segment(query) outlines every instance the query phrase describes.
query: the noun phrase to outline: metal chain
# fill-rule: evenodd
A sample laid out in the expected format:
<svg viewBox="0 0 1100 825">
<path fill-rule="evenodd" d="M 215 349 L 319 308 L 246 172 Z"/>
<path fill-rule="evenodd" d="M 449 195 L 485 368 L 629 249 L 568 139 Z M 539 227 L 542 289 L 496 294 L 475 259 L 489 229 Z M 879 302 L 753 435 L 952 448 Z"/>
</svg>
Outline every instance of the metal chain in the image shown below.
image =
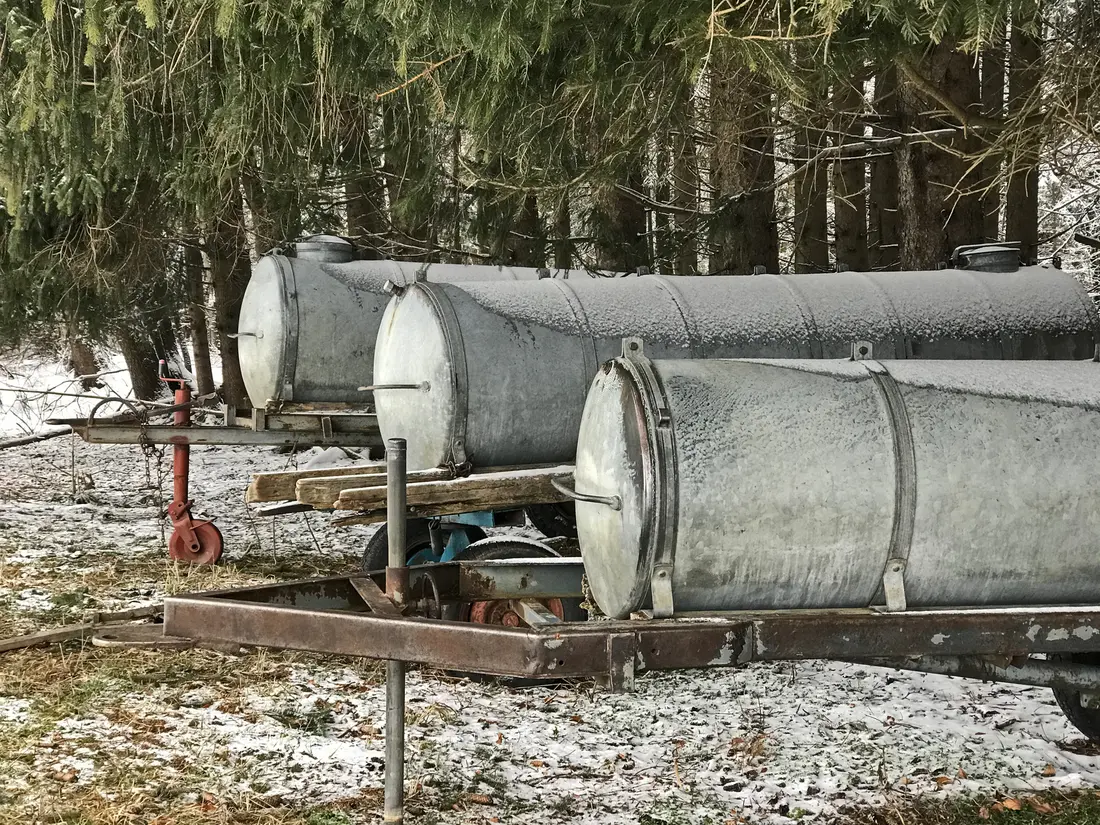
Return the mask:
<svg viewBox="0 0 1100 825">
<path fill-rule="evenodd" d="M 163 488 L 164 480 L 163 462 L 164 456 L 164 449 L 156 445 L 148 436 L 148 415 L 147 410 L 143 408 L 139 416 L 139 431 L 138 442 L 145 461 L 146 488 L 151 488 L 154 492 L 156 510 L 160 527 L 161 547 L 165 548 L 167 544 L 165 521 L 163 514 L 165 513 Z M 151 475 L 151 462 L 155 457 L 156 463 L 156 481 L 154 485 Z"/>
</svg>

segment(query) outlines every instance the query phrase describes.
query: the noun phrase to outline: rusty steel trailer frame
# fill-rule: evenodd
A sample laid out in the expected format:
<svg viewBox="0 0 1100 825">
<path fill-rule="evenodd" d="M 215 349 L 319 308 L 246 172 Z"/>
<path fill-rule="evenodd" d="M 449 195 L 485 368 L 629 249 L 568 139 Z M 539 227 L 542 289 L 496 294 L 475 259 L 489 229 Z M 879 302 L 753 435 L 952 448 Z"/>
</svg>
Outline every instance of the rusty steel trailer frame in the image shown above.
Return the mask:
<svg viewBox="0 0 1100 825">
<path fill-rule="evenodd" d="M 898 666 L 897 661 L 917 657 L 987 657 L 1005 662 L 1032 654 L 1090 652 L 1100 647 L 1100 606 L 927 609 L 898 612 L 870 609 L 764 611 L 689 615 L 674 618 L 550 623 L 524 628 L 480 625 L 373 610 L 360 592 L 364 587 L 384 593 L 385 573 L 343 576 L 165 598 L 165 621 L 167 634 L 204 638 L 212 637 L 249 645 L 412 662 L 441 668 L 527 678 L 602 677 L 612 689 L 628 689 L 634 674 L 648 671 L 737 666 L 750 662 L 796 659 L 878 660 L 879 664 Z M 581 560 L 565 558 L 447 563 L 409 568 L 408 609 L 434 611 L 437 603 L 580 597 Z"/>
<path fill-rule="evenodd" d="M 893 611 L 869 608 L 698 613 L 655 619 L 648 611 L 624 620 L 563 622 L 541 604 L 541 599 L 582 597 L 584 564 L 572 558 L 448 562 L 409 568 L 405 566 L 406 476 L 404 441 L 396 438 L 387 443 L 389 546 L 389 567 L 381 571 L 165 598 L 164 627 L 166 635 L 388 660 L 384 821 L 403 823 L 404 687 L 406 662 L 499 676 L 557 679 L 594 676 L 611 691 L 630 690 L 641 672 L 699 668 L 735 667 L 755 661 L 831 659 L 1079 692 L 1084 707 L 1100 705 L 1100 666 L 1066 661 L 1064 655 L 1100 651 L 1100 605 L 939 608 Z M 507 600 L 528 627 L 485 625 L 444 618 L 448 604 Z M 1033 654 L 1056 654 L 1038 660 Z"/>
</svg>

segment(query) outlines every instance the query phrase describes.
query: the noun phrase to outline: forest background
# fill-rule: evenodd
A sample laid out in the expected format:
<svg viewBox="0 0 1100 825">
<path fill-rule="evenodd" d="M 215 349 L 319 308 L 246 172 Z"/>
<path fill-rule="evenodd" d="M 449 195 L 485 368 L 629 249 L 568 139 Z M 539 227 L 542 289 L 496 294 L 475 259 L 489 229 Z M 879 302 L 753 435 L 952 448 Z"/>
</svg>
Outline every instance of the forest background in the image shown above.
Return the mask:
<svg viewBox="0 0 1100 825">
<path fill-rule="evenodd" d="M 76 375 L 95 374 L 104 347 L 122 351 L 139 397 L 157 395 L 156 359 L 175 353 L 194 371 L 200 393 L 212 391 L 211 349 L 220 350 L 224 397 L 235 404 L 245 400 L 232 336 L 252 261 L 306 233 L 332 231 L 355 241 L 361 257 L 702 275 L 937 268 L 963 243 L 1019 240 L 1023 260 L 1064 267 L 1095 289 L 1100 278 L 1100 250 L 1087 241 L 1100 235 L 1100 3 L 1090 0 L 363 0 L 0 0 L 0 344 L 62 348 Z"/>
</svg>

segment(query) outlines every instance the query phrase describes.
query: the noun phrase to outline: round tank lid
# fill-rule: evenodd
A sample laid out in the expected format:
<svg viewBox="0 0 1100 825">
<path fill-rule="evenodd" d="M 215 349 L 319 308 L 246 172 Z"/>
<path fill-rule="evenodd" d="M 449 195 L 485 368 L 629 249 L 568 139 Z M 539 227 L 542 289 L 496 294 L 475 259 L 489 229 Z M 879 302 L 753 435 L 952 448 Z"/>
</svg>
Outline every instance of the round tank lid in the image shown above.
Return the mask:
<svg viewBox="0 0 1100 825">
<path fill-rule="evenodd" d="M 580 494 L 605 499 L 604 503 L 577 500 L 576 511 L 583 560 L 593 596 L 605 615 L 622 619 L 649 602 L 650 577 L 653 569 L 659 481 L 651 411 L 637 373 L 626 359 L 616 359 L 601 370 L 591 387 L 582 417 L 575 470 L 575 489 Z M 618 498 L 618 508 L 605 502 Z"/>
<path fill-rule="evenodd" d="M 300 259 L 339 263 L 349 262 L 354 259 L 355 249 L 351 242 L 338 236 L 327 234 L 315 234 L 307 237 L 295 243 L 295 256 Z"/>
</svg>

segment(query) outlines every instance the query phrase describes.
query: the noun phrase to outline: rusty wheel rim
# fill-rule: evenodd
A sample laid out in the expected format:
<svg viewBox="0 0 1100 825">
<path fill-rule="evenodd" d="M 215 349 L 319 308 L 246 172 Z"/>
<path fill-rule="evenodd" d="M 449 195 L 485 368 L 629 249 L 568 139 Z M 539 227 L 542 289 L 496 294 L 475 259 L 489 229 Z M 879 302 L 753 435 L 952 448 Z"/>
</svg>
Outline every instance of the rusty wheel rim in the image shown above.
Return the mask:
<svg viewBox="0 0 1100 825">
<path fill-rule="evenodd" d="M 517 613 L 512 610 L 509 600 L 495 600 L 474 602 L 468 605 L 465 618 L 468 622 L 483 624 L 510 627 L 524 627 L 528 626 Z M 561 600 L 557 598 L 540 600 L 544 606 L 559 619 L 564 619 L 564 610 Z"/>
<path fill-rule="evenodd" d="M 197 551 L 193 550 L 178 531 L 173 531 L 168 544 L 170 557 L 176 560 L 197 564 L 208 565 L 216 563 L 221 557 L 223 550 L 223 540 L 219 530 L 212 522 L 194 522 L 193 527 L 199 546 Z"/>
</svg>

